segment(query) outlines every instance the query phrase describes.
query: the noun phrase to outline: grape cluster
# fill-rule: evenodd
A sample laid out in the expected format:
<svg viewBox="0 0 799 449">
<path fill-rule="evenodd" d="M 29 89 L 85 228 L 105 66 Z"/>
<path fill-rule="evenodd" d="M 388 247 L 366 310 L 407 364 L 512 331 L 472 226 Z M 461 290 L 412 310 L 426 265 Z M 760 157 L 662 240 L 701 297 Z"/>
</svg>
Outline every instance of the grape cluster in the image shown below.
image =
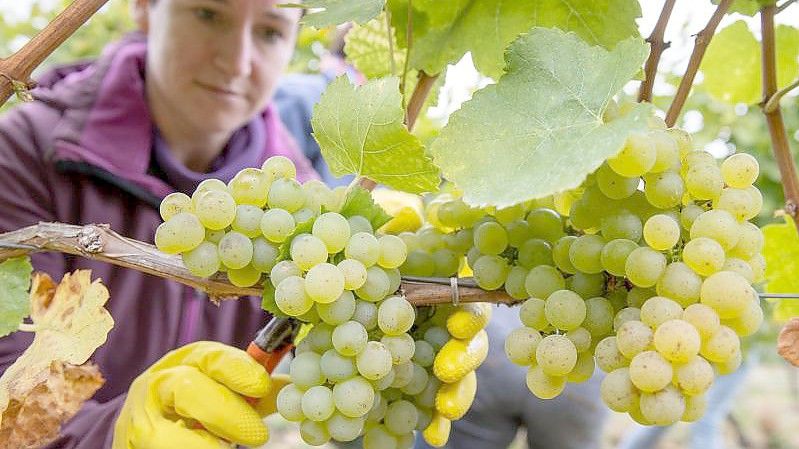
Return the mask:
<svg viewBox="0 0 799 449">
<path fill-rule="evenodd" d="M 227 185 L 216 179 L 202 182 L 191 197 L 180 193 L 169 194 L 160 205 L 164 223 L 156 230 L 156 247 L 167 253 L 180 254 L 186 267 L 196 276 L 207 277 L 224 270 L 232 284 L 243 287 L 262 284 L 265 308 L 313 325 L 297 346 L 290 368 L 290 382 L 277 393 L 277 411 L 287 420 L 299 423 L 302 439 L 310 445 L 322 445 L 331 440 L 347 442 L 362 436 L 365 449 L 399 449 L 412 447 L 416 429 L 433 445 L 442 446 L 448 439 L 451 420 L 458 419 L 468 410 L 476 391 L 475 369 L 487 356 L 487 337 L 484 330 L 491 310 L 479 305 L 417 309 L 398 292 L 400 285 L 400 266 L 406 262 L 407 250 L 405 242 L 395 235 L 376 235 L 369 220 L 359 214 L 346 217 L 339 213 L 346 197 L 346 190 L 332 191 L 316 180 L 298 184 L 294 165 L 286 158 L 272 157 L 259 169 L 243 169 Z"/>
<path fill-rule="evenodd" d="M 500 210 L 470 207 L 453 193 L 440 194 L 426 205 L 429 225 L 415 232 L 399 234 L 410 250 L 408 260 L 400 268 L 403 274 L 447 276 L 471 270 L 478 285 L 485 290 L 503 289 L 513 298 L 524 301 L 520 309 L 521 326 L 507 337 L 504 350 L 512 362 L 529 367 L 526 386 L 539 398 L 553 398 L 562 392 L 567 382 L 583 382 L 592 376 L 596 366 L 608 373 L 601 387 L 602 400 L 613 410 L 628 413 L 640 423 L 661 425 L 698 419 L 704 412 L 705 393 L 717 375 L 735 371 L 741 362 L 740 337 L 755 333 L 764 318 L 753 285 L 764 277 L 763 234 L 749 221 L 760 212 L 763 197 L 753 184 L 759 173 L 758 161 L 744 153 L 734 154 L 719 164 L 708 152 L 693 149 L 689 135 L 678 129 L 668 129 L 654 118 L 647 133 L 631 135 L 620 153 L 603 164 L 579 188 Z M 455 254 L 459 263 L 450 262 L 442 254 Z"/>
</svg>

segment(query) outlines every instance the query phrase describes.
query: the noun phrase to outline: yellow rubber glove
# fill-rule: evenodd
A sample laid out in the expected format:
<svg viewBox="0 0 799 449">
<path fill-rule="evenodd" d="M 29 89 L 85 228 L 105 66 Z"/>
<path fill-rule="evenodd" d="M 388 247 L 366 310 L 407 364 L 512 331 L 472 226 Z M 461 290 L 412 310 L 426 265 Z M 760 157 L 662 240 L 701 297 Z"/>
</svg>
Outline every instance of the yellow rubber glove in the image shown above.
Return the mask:
<svg viewBox="0 0 799 449">
<path fill-rule="evenodd" d="M 270 377 L 263 367 L 242 350 L 216 342 L 195 342 L 170 352 L 133 381 L 115 427 L 113 449 L 164 449 L 187 448 L 195 449 L 230 448 L 232 443 L 257 447 L 268 440 L 268 432 L 257 409 L 268 411 L 275 400 Z M 245 398 L 258 398 L 258 404 L 252 406 Z"/>
</svg>

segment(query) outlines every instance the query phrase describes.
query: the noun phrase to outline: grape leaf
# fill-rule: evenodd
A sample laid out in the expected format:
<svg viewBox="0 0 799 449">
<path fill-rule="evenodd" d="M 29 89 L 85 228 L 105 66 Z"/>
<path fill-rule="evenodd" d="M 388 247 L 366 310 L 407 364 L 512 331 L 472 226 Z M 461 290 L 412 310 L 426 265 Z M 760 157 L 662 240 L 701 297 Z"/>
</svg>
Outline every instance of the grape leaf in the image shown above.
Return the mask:
<svg viewBox="0 0 799 449">
<path fill-rule="evenodd" d="M 414 68 L 423 70 L 429 74 L 441 73 L 447 64 L 457 62 L 466 52 L 471 51 L 475 65 L 484 74 L 496 78 L 501 75 L 504 63 L 502 56 L 507 46 L 522 33 L 534 26 L 549 27 L 558 27 L 566 31 L 574 31 L 589 43 L 612 47 L 621 40 L 639 35 L 635 19 L 641 15 L 640 5 L 634 0 L 453 0 L 444 7 L 435 0 L 416 0 L 412 2 L 413 39 L 410 65 Z M 389 0 L 388 4 L 397 33 L 399 45 L 405 47 L 406 38 L 408 0 Z"/>
<path fill-rule="evenodd" d="M 735 0 L 728 9 L 728 13 L 738 13 L 750 16 L 753 16 L 764 6 L 776 3 L 776 0 Z M 721 0 L 712 0 L 712 3 L 718 5 Z"/>
<path fill-rule="evenodd" d="M 0 338 L 17 330 L 23 319 L 30 314 L 30 306 L 28 294 L 32 269 L 29 257 L 21 257 L 3 261 L 0 265 Z"/>
<path fill-rule="evenodd" d="M 755 104 L 762 99 L 761 45 L 749 29 L 744 21 L 737 21 L 718 32 L 710 43 L 700 67 L 704 75 L 703 88 L 712 96 L 721 101 L 733 104 L 738 103 Z M 785 25 L 778 25 L 775 31 L 777 54 L 777 77 L 778 87 L 784 87 L 799 75 L 799 63 L 796 58 L 799 54 L 799 29 Z"/>
<path fill-rule="evenodd" d="M 364 23 L 376 17 L 384 8 L 386 0 L 304 0 L 302 4 L 286 4 L 280 5 L 286 7 L 319 8 L 324 8 L 320 11 L 316 11 L 306 14 L 301 21 L 304 24 L 319 28 L 346 23 L 352 21 L 358 23 Z"/>
<path fill-rule="evenodd" d="M 622 42 L 612 51 L 586 44 L 574 34 L 555 29 L 536 28 L 512 44 L 506 54 L 508 71 L 498 82 L 479 91 L 454 114 L 431 149 L 435 163 L 443 169 L 445 177 L 462 190 L 464 201 L 477 206 L 493 205 L 499 208 L 576 187 L 605 160 L 619 152 L 629 132 L 645 130 L 650 105 L 635 105 L 629 114 L 603 124 L 602 114 L 609 101 L 639 69 L 647 54 L 647 45 L 641 39 L 632 38 Z"/>
<path fill-rule="evenodd" d="M 314 136 L 319 144 L 324 158 L 333 174 L 338 177 L 348 174 L 363 176 L 396 189 L 416 193 L 436 190 L 439 183 L 439 171 L 427 156 L 419 139 L 410 133 L 403 123 L 404 116 L 399 89 L 399 78 L 393 77 L 371 80 L 361 87 L 352 86 L 346 77 L 342 76 L 333 81 L 328 87 L 315 107 L 312 120 Z"/>
<path fill-rule="evenodd" d="M 356 215 L 360 215 L 366 218 L 372 225 L 375 230 L 379 228 L 392 219 L 392 216 L 386 213 L 380 205 L 376 204 L 370 192 L 363 188 L 356 185 L 348 192 L 341 209 L 340 214 L 348 218 Z"/>
<path fill-rule="evenodd" d="M 799 318 L 792 318 L 783 328 L 779 333 L 777 347 L 777 351 L 783 358 L 794 366 L 799 367 Z"/>
<path fill-rule="evenodd" d="M 392 26 L 391 38 L 389 42 L 389 32 L 384 13 L 376 18 L 362 25 L 355 24 L 346 35 L 344 51 L 347 56 L 347 60 L 361 73 L 368 78 L 377 78 L 395 74 L 397 70 L 402 70 L 405 60 L 406 50 L 398 48 L 396 41 L 396 34 Z M 394 60 L 394 72 L 393 74 L 391 61 L 392 55 Z M 393 47 L 393 55 L 389 52 Z"/>
<path fill-rule="evenodd" d="M 113 326 L 113 319 L 104 306 L 108 298 L 108 291 L 99 280 L 92 282 L 90 270 L 78 270 L 71 274 L 65 274 L 60 284 L 56 286 L 47 274 L 38 273 L 34 275 L 30 291 L 31 317 L 35 331 L 33 342 L 17 360 L 0 376 L 0 412 L 4 412 L 11 401 L 26 397 L 28 393 L 49 378 L 52 362 L 64 362 L 75 365 L 83 364 L 106 339 L 108 333 Z"/>
<path fill-rule="evenodd" d="M 795 225 L 789 216 L 785 216 L 782 224 L 770 224 L 762 228 L 765 240 L 763 252 L 766 262 L 766 282 L 765 291 L 772 293 L 793 293 L 799 291 L 799 278 L 796 274 L 799 269 L 799 238 Z M 779 300 L 774 310 L 774 317 L 778 320 L 785 320 L 795 316 L 799 316 L 799 301 L 793 300 Z"/>
</svg>

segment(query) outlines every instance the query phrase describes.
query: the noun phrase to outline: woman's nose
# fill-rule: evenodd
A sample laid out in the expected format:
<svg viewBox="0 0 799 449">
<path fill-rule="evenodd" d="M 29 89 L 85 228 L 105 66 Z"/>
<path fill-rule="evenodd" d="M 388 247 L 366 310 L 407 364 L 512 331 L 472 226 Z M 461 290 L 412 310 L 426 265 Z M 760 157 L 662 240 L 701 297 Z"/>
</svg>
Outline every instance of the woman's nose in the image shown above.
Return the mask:
<svg viewBox="0 0 799 449">
<path fill-rule="evenodd" d="M 215 64 L 219 70 L 232 78 L 247 77 L 251 73 L 252 67 L 252 56 L 253 49 L 252 34 L 243 27 L 230 31 L 223 39 L 218 40 L 216 51 Z"/>
</svg>

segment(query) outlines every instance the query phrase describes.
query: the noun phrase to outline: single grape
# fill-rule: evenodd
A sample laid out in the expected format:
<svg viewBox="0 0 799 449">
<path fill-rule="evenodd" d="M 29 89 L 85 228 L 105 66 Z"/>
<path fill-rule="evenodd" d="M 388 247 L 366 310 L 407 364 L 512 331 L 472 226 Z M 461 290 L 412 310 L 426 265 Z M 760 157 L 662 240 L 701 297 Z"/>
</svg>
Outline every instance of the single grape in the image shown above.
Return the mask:
<svg viewBox="0 0 799 449">
<path fill-rule="evenodd" d="M 367 345 L 368 338 L 366 329 L 361 323 L 354 321 L 348 321 L 335 327 L 332 334 L 332 340 L 333 346 L 342 356 L 355 356 L 363 352 Z"/>
<path fill-rule="evenodd" d="M 753 290 L 745 278 L 738 274 L 730 271 L 721 271 L 712 275 L 705 279 L 702 285 L 700 295 L 701 303 L 712 307 L 718 314 L 721 319 L 729 319 L 739 317 L 746 309 L 749 302 L 756 300 Z"/>
<path fill-rule="evenodd" d="M 606 161 L 612 170 L 622 176 L 629 177 L 633 177 L 640 176 L 648 172 L 655 164 L 657 157 L 657 151 L 651 140 L 645 134 L 632 133 L 628 137 L 626 142 L 620 153 Z"/>
<path fill-rule="evenodd" d="M 319 422 L 327 420 L 333 414 L 335 407 L 333 400 L 333 395 L 331 389 L 325 386 L 320 385 L 309 388 L 303 395 L 301 403 L 302 410 L 305 417 L 313 421 Z"/>
<path fill-rule="evenodd" d="M 314 303 L 312 299 L 307 294 L 305 290 L 305 283 L 304 279 L 298 276 L 290 276 L 280 281 L 275 292 L 275 302 L 278 308 L 284 313 L 291 316 L 298 316 L 302 315 L 310 310 Z"/>
<path fill-rule="evenodd" d="M 357 374 L 357 370 L 355 366 L 355 362 L 353 358 L 344 356 L 334 349 L 328 349 L 322 356 L 320 360 L 320 368 L 323 375 L 332 383 L 338 383 L 351 378 Z"/>
<path fill-rule="evenodd" d="M 158 226 L 155 233 L 155 243 L 157 248 L 162 251 L 169 254 L 177 254 L 189 251 L 197 247 L 203 242 L 205 235 L 205 229 L 199 219 L 193 214 L 186 212 L 180 212 L 171 217 L 171 218 Z"/>
<path fill-rule="evenodd" d="M 321 356 L 315 352 L 309 351 L 296 355 L 291 361 L 289 369 L 289 375 L 294 385 L 303 390 L 319 385 L 323 384 L 325 379 L 320 366 Z"/>
<path fill-rule="evenodd" d="M 172 217 L 182 212 L 192 212 L 193 205 L 190 197 L 182 192 L 174 192 L 164 197 L 159 206 L 159 211 L 161 218 L 165 221 L 169 220 Z"/>
<path fill-rule="evenodd" d="M 356 365 L 361 376 L 370 380 L 377 380 L 385 376 L 391 371 L 392 365 L 392 357 L 390 352 L 382 343 L 371 341 L 366 344 L 365 349 L 358 354 L 356 358 Z"/>
<path fill-rule="evenodd" d="M 564 376 L 570 372 L 575 366 L 577 359 L 577 351 L 574 345 L 569 339 L 562 335 L 550 335 L 543 338 L 539 343 L 536 349 L 536 361 L 541 368 L 547 375 L 554 376 Z"/>
<path fill-rule="evenodd" d="M 528 295 L 535 298 L 546 298 L 554 292 L 565 288 L 565 281 L 560 273 L 554 267 L 546 265 L 541 265 L 530 270 L 525 279 L 525 289 Z"/>
<path fill-rule="evenodd" d="M 667 359 L 673 362 L 679 363 L 686 362 L 698 354 L 701 342 L 700 334 L 693 325 L 686 321 L 678 319 L 674 319 L 665 322 L 658 326 L 655 332 L 654 343 L 656 350 Z"/>
<path fill-rule="evenodd" d="M 652 328 L 656 328 L 666 321 L 682 318 L 683 310 L 680 304 L 668 298 L 659 296 L 655 296 L 646 300 L 642 306 L 640 312 L 640 320 Z"/>
<path fill-rule="evenodd" d="M 239 205 L 251 205 L 260 209 L 266 205 L 270 185 L 274 177 L 270 177 L 268 174 L 257 168 L 245 168 L 236 174 L 227 185 L 232 196 Z"/>
<path fill-rule="evenodd" d="M 216 245 L 210 242 L 203 242 L 192 250 L 182 254 L 182 259 L 185 266 L 193 275 L 206 278 L 214 274 L 219 270 L 220 264 L 220 260 Z"/>
<path fill-rule="evenodd" d="M 305 279 L 305 287 L 308 294 L 316 303 L 327 304 L 337 300 L 343 294 L 344 290 L 345 279 L 341 270 L 335 265 L 328 263 L 321 263 L 310 268 L 306 274 Z"/>
<path fill-rule="evenodd" d="M 575 329 L 580 326 L 586 316 L 586 307 L 585 302 L 580 296 L 573 292 L 568 290 L 559 290 L 554 292 L 547 298 L 544 311 L 548 322 L 558 329 L 567 330 Z"/>
<path fill-rule="evenodd" d="M 644 225 L 643 232 L 644 239 L 649 246 L 654 249 L 660 251 L 671 249 L 679 241 L 680 235 L 680 226 L 674 219 L 667 215 L 659 214 L 649 218 Z"/>
<path fill-rule="evenodd" d="M 477 259 L 477 260 L 472 268 L 474 273 L 474 278 L 477 284 L 485 290 L 495 290 L 501 287 L 506 280 L 509 269 L 507 262 L 504 258 L 494 255 L 484 255 Z"/>
<path fill-rule="evenodd" d="M 618 329 L 616 337 L 619 352 L 627 358 L 631 359 L 640 353 L 649 349 L 653 342 L 653 332 L 647 325 L 640 321 L 634 320 L 630 320 L 620 325 Z"/>
<path fill-rule="evenodd" d="M 251 264 L 257 270 L 264 273 L 270 272 L 277 262 L 279 254 L 278 248 L 261 237 L 259 237 L 252 240 L 253 248 L 253 254 Z"/>
<path fill-rule="evenodd" d="M 292 213 L 302 208 L 305 202 L 305 194 L 301 186 L 296 180 L 287 178 L 279 178 L 272 182 L 269 190 L 267 203 L 270 209 L 280 208 Z"/>
<path fill-rule="evenodd" d="M 740 188 L 744 188 L 752 185 L 757 178 L 759 173 L 759 165 L 756 159 L 750 155 L 745 153 L 738 153 L 728 157 L 721 165 L 721 173 L 725 183 L 731 187 Z"/>
<path fill-rule="evenodd" d="M 534 329 L 522 326 L 514 330 L 506 337 L 504 345 L 505 353 L 509 360 L 517 365 L 528 366 L 536 362 L 535 356 L 538 345 L 542 338 L 541 334 Z"/>
<path fill-rule="evenodd" d="M 398 296 L 393 296 L 386 299 L 379 305 L 378 312 L 378 327 L 387 335 L 399 335 L 408 331 L 413 325 L 415 318 L 415 309 L 405 298 Z"/>
<path fill-rule="evenodd" d="M 287 178 L 296 178 L 296 168 L 293 162 L 288 158 L 284 156 L 271 156 L 262 165 L 261 169 L 268 175 L 270 179 Z"/>
<path fill-rule="evenodd" d="M 628 279 L 635 285 L 641 287 L 651 287 L 655 285 L 665 269 L 666 265 L 666 260 L 664 255 L 648 247 L 639 247 L 631 252 L 628 257 L 625 266 L 625 272 Z"/>
<path fill-rule="evenodd" d="M 271 242 L 278 243 L 284 242 L 294 231 L 296 223 L 293 216 L 285 210 L 281 209 L 268 209 L 261 217 L 260 229 L 264 237 Z"/>
<path fill-rule="evenodd" d="M 603 402 L 612 410 L 618 412 L 627 412 L 637 406 L 640 396 L 637 389 L 630 379 L 629 368 L 623 367 L 609 372 L 602 381 L 600 385 L 600 396 Z"/>
<path fill-rule="evenodd" d="M 552 376 L 544 372 L 541 366 L 531 366 L 528 371 L 526 377 L 526 384 L 529 390 L 537 397 L 543 399 L 551 399 L 559 395 L 565 387 L 566 379 L 564 376 Z"/>
<path fill-rule="evenodd" d="M 333 254 L 342 251 L 350 240 L 350 226 L 346 218 L 339 214 L 334 212 L 328 212 L 319 216 L 315 221 L 312 228 L 312 234 L 324 242 L 329 253 Z"/>
<path fill-rule="evenodd" d="M 330 303 L 318 303 L 316 308 L 320 318 L 327 324 L 336 325 L 343 323 L 351 319 L 355 313 L 356 305 L 356 300 L 351 291 L 344 291 L 336 300 Z"/>
<path fill-rule="evenodd" d="M 629 370 L 631 380 L 638 389 L 644 392 L 655 392 L 662 389 L 668 385 L 672 378 L 673 372 L 672 365 L 661 355 L 657 352 L 652 350 L 639 353 L 630 361 Z"/>
<path fill-rule="evenodd" d="M 221 262 L 228 268 L 233 269 L 240 269 L 250 264 L 253 256 L 253 244 L 249 237 L 235 231 L 229 231 L 220 241 L 218 247 L 218 251 Z"/>
<path fill-rule="evenodd" d="M 619 368 L 625 367 L 629 365 L 630 361 L 621 354 L 618 349 L 616 336 L 609 336 L 599 341 L 594 351 L 597 365 L 605 372 L 609 373 Z"/>
<path fill-rule="evenodd" d="M 682 394 L 672 386 L 670 385 L 661 391 L 641 394 L 640 405 L 641 412 L 646 419 L 653 424 L 662 426 L 672 424 L 678 421 L 682 417 L 685 412 L 685 400 Z"/>
<path fill-rule="evenodd" d="M 303 413 L 301 404 L 304 392 L 298 388 L 295 384 L 291 383 L 280 389 L 276 399 L 276 404 L 277 410 L 282 417 L 288 421 L 297 422 L 301 421 L 306 418 Z"/>
<path fill-rule="evenodd" d="M 665 269 L 661 277 L 657 282 L 656 289 L 658 295 L 670 298 L 679 303 L 681 306 L 686 307 L 691 304 L 698 302 L 702 283 L 702 278 L 687 265 L 681 262 L 675 262 L 668 265 Z"/>
<path fill-rule="evenodd" d="M 404 242 L 399 237 L 392 235 L 384 235 L 378 240 L 379 248 L 379 255 L 377 263 L 382 267 L 387 268 L 397 268 L 403 264 L 407 256 L 407 249 Z M 445 248 L 438 251 L 448 251 Z"/>
<path fill-rule="evenodd" d="M 740 236 L 740 229 L 738 223 L 734 217 L 727 211 L 714 209 L 705 212 L 699 215 L 691 226 L 690 237 L 692 240 L 700 237 L 707 237 L 716 241 L 726 250 L 732 249 L 737 243 Z"/>
</svg>

